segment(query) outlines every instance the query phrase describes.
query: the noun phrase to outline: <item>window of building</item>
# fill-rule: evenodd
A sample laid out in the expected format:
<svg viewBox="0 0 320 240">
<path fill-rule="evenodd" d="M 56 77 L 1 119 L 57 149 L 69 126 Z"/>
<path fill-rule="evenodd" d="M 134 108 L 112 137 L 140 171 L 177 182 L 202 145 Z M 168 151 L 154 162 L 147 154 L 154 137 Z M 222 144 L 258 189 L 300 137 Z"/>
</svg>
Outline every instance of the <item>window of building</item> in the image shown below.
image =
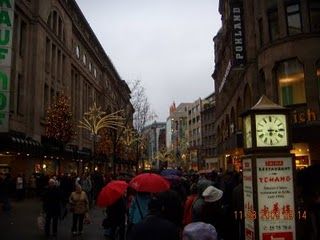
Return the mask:
<svg viewBox="0 0 320 240">
<path fill-rule="evenodd" d="M 23 21 L 21 19 L 20 28 L 20 36 L 19 53 L 20 57 L 23 57 L 25 54 L 27 42 L 27 24 Z"/>
<path fill-rule="evenodd" d="M 287 31 L 289 35 L 293 35 L 301 32 L 302 29 L 301 24 L 300 7 L 299 3 L 295 2 L 296 3 L 293 3 L 286 5 L 286 9 L 287 25 Z"/>
<path fill-rule="evenodd" d="M 267 94 L 266 93 L 266 88 L 265 75 L 263 70 L 260 70 L 259 73 L 258 86 L 259 96 Z"/>
<path fill-rule="evenodd" d="M 318 88 L 319 100 L 320 98 L 320 60 L 318 60 L 316 66 L 317 70 L 316 68 L 317 80 Z"/>
<path fill-rule="evenodd" d="M 83 63 L 85 66 L 87 61 L 86 58 L 86 54 L 83 54 L 83 58 L 82 61 L 83 59 Z"/>
<path fill-rule="evenodd" d="M 46 111 L 49 106 L 49 88 L 47 84 L 45 84 L 44 89 L 44 103 L 43 108 L 44 106 L 43 112 L 43 116 L 47 115 L 46 114 Z"/>
<path fill-rule="evenodd" d="M 305 103 L 306 101 L 304 72 L 302 64 L 296 59 L 290 59 L 292 60 L 283 61 L 277 66 L 276 73 L 278 84 L 278 91 L 280 104 L 284 106 Z"/>
<path fill-rule="evenodd" d="M 96 78 L 97 76 L 97 71 L 95 67 L 93 70 L 94 77 Z"/>
<path fill-rule="evenodd" d="M 76 56 L 79 60 L 80 56 L 80 48 L 78 44 L 75 49 Z"/>
<path fill-rule="evenodd" d="M 92 64 L 93 63 L 89 62 L 88 66 L 90 73 L 92 70 Z"/>
<path fill-rule="evenodd" d="M 19 115 L 23 115 L 24 113 L 24 79 L 22 75 L 20 74 L 18 74 L 17 85 L 17 112 Z"/>
<path fill-rule="evenodd" d="M 49 38 L 46 38 L 46 50 L 45 55 L 46 53 L 45 58 L 45 68 L 46 72 L 49 72 L 50 70 L 50 61 L 51 57 L 50 54 L 51 46 L 51 42 Z"/>
<path fill-rule="evenodd" d="M 261 17 L 258 21 L 259 33 L 259 41 L 260 47 L 262 47 L 264 43 L 263 34 L 263 24 L 262 19 Z"/>
<path fill-rule="evenodd" d="M 279 37 L 279 30 L 278 17 L 278 13 L 277 9 L 273 10 L 268 11 L 268 15 L 269 33 L 270 41 L 273 41 Z"/>
<path fill-rule="evenodd" d="M 320 30 L 320 1 L 318 0 L 309 0 L 309 4 L 310 20 L 310 27 L 312 32 L 319 32 Z"/>
</svg>

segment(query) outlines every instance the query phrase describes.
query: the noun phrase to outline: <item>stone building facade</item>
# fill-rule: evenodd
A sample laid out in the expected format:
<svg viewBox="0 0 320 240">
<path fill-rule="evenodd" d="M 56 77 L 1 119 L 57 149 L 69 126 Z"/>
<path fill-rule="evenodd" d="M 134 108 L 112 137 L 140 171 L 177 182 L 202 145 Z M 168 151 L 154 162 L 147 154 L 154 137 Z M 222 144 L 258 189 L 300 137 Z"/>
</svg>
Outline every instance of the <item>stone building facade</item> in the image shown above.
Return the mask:
<svg viewBox="0 0 320 240">
<path fill-rule="evenodd" d="M 71 101 L 71 108 L 74 120 L 77 123 L 89 109 L 95 101 L 105 111 L 110 113 L 120 109 L 125 109 L 132 120 L 133 107 L 130 102 L 130 90 L 124 79 L 123 81 L 89 25 L 75 0 L 12 0 L 3 2 L 10 2 L 14 8 L 13 14 L 12 37 L 11 72 L 8 111 L 8 123 L 6 127 L 1 129 L 1 150 L 0 163 L 3 169 L 10 169 L 14 173 L 21 171 L 31 173 L 35 171 L 47 171 L 51 174 L 56 173 L 58 164 L 63 172 L 74 171 L 75 167 L 90 157 L 92 146 L 92 140 L 87 130 L 77 129 L 78 133 L 69 144 L 69 155 L 55 151 L 54 147 L 44 150 L 43 145 L 46 140 L 44 135 L 46 110 L 55 100 L 61 94 L 67 95 Z"/>
<path fill-rule="evenodd" d="M 261 95 L 264 94 L 275 102 L 291 109 L 292 134 L 293 146 L 291 153 L 295 154 L 297 167 L 303 167 L 319 161 L 320 157 L 320 142 L 318 136 L 320 129 L 320 48 L 319 44 L 320 36 L 320 9 L 319 0 L 249 0 L 245 1 L 237 0 L 219 0 L 219 10 L 222 16 L 222 27 L 214 38 L 215 48 L 215 69 L 212 76 L 215 82 L 216 98 L 216 121 L 215 130 L 217 138 L 217 152 L 222 166 L 239 166 L 239 159 L 243 153 L 242 146 L 242 126 L 240 114 L 257 102 Z"/>
</svg>

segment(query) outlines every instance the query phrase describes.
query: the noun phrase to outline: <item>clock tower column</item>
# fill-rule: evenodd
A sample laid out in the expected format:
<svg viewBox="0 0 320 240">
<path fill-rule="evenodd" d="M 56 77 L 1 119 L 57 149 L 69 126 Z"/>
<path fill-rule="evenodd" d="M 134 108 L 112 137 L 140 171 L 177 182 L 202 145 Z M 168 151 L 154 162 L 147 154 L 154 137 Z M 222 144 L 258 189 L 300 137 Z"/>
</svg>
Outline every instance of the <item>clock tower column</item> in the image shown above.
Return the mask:
<svg viewBox="0 0 320 240">
<path fill-rule="evenodd" d="M 290 154 L 291 144 L 291 135 L 289 117 L 290 110 L 275 103 L 263 95 L 255 106 L 242 114 L 243 122 L 243 132 L 244 148 L 245 154 L 242 159 L 243 169 L 244 218 L 245 224 L 245 239 L 268 240 L 275 239 L 292 240 L 296 240 L 296 218 L 294 190 L 294 157 Z"/>
</svg>

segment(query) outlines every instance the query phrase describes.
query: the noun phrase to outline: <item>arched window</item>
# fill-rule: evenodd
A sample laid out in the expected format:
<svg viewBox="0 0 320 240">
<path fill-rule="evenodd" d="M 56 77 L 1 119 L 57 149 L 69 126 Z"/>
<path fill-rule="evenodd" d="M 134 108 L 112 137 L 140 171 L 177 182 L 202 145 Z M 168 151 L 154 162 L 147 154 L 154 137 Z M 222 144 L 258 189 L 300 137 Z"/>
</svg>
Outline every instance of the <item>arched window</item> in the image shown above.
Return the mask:
<svg viewBox="0 0 320 240">
<path fill-rule="evenodd" d="M 242 107 L 241 99 L 239 98 L 238 97 L 236 108 L 237 125 L 237 129 L 241 130 L 242 128 L 242 120 L 241 116 L 240 116 L 243 110 Z"/>
<path fill-rule="evenodd" d="M 297 104 L 306 103 L 305 85 L 304 72 L 302 64 L 296 59 L 291 59 L 279 63 L 276 69 L 276 74 L 278 85 L 278 91 L 279 101 L 281 105 L 285 106 Z"/>
<path fill-rule="evenodd" d="M 52 10 L 49 15 L 47 20 L 47 24 L 52 31 L 53 31 L 63 42 L 65 38 L 64 29 L 63 21 L 60 15 L 56 10 Z"/>
</svg>

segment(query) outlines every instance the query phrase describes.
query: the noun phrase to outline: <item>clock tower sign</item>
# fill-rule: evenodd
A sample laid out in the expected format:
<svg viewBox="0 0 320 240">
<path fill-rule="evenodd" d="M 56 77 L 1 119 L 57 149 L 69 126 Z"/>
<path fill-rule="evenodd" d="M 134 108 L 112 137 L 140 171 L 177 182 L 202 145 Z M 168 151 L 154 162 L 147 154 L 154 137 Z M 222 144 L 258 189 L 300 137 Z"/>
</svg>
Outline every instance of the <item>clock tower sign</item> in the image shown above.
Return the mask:
<svg viewBox="0 0 320 240">
<path fill-rule="evenodd" d="M 242 157 L 243 171 L 244 216 L 245 222 L 245 240 L 267 240 L 271 239 L 296 240 L 295 224 L 295 209 L 294 186 L 294 163 L 292 155 L 290 154 L 291 142 L 289 115 L 290 110 L 274 103 L 265 96 L 262 96 L 255 106 L 242 114 L 243 122 L 243 129 L 244 151 L 246 155 Z"/>
</svg>

